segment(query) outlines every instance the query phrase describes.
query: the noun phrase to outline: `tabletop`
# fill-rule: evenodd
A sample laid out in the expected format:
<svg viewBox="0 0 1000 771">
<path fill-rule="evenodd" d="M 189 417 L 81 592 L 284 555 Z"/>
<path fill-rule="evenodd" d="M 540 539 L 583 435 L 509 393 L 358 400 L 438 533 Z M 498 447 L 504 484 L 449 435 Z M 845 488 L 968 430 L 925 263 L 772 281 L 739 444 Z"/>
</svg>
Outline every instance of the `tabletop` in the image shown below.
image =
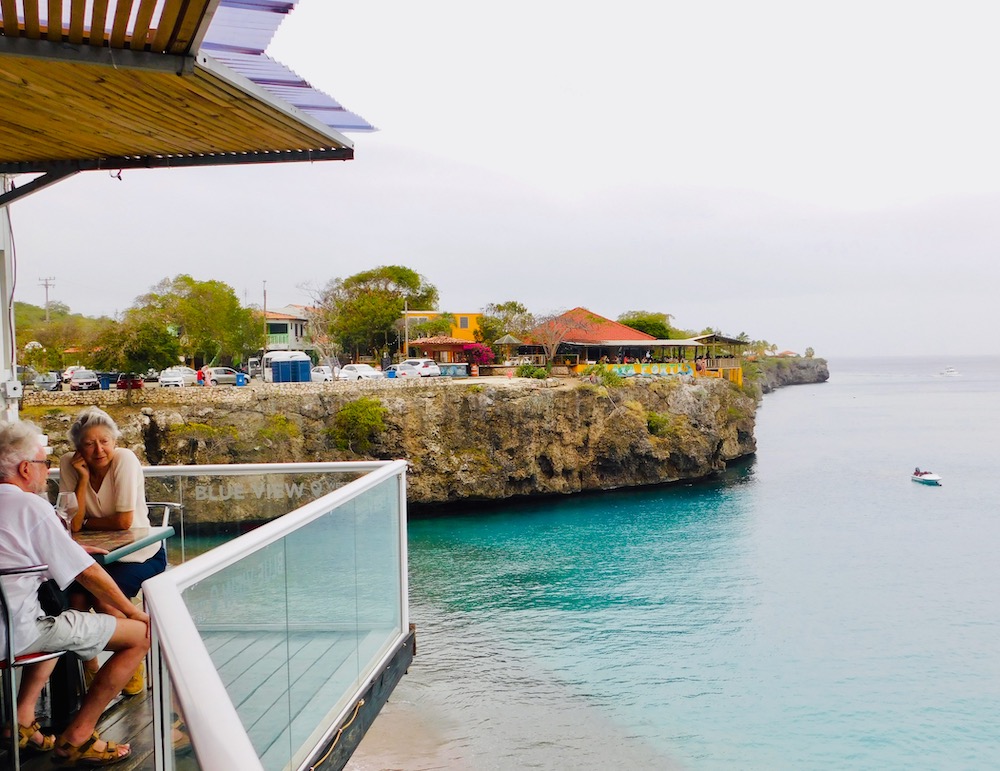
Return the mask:
<svg viewBox="0 0 1000 771">
<path fill-rule="evenodd" d="M 106 549 L 109 553 L 105 555 L 92 555 L 99 564 L 105 565 L 118 561 L 123 557 L 144 547 L 166 539 L 174 534 L 174 529 L 168 525 L 160 527 L 136 528 L 125 530 L 103 531 L 81 531 L 73 534 L 74 540 L 83 545 Z"/>
</svg>

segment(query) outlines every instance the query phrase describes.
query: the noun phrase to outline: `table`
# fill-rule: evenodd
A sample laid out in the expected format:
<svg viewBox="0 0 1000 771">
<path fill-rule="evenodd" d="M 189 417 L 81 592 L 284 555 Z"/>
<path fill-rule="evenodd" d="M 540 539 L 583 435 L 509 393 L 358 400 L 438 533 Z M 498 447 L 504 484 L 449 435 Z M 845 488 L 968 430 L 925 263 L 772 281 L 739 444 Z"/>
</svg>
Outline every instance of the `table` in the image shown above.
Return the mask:
<svg viewBox="0 0 1000 771">
<path fill-rule="evenodd" d="M 92 555 L 99 564 L 106 565 L 116 562 L 127 555 L 149 545 L 165 540 L 174 534 L 174 529 L 168 525 L 159 527 L 135 528 L 126 530 L 104 531 L 81 531 L 73 534 L 74 540 L 83 545 L 105 549 L 110 553 L 104 555 L 97 554 Z"/>
</svg>

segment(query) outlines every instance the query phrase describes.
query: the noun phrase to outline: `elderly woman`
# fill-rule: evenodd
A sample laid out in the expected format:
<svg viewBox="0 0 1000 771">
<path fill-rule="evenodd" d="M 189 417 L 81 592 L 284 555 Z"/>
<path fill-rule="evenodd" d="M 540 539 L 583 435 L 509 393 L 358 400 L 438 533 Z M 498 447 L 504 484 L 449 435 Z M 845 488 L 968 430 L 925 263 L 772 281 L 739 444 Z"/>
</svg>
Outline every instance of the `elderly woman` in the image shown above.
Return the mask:
<svg viewBox="0 0 1000 771">
<path fill-rule="evenodd" d="M 118 530 L 149 527 L 148 509 L 145 498 L 144 481 L 140 462 L 132 451 L 116 446 L 121 434 L 113 419 L 101 409 L 91 406 L 81 412 L 69 431 L 69 439 L 75 448 L 74 452 L 65 454 L 60 461 L 60 490 L 75 493 L 78 508 L 71 523 L 72 530 Z M 156 544 L 136 551 L 105 568 L 127 597 L 136 597 L 143 581 L 166 570 L 166 544 Z M 88 605 L 101 612 L 117 613 L 89 595 L 73 598 L 76 604 Z M 131 695 L 141 693 L 143 686 L 143 674 L 141 666 L 126 687 L 125 692 Z M 98 661 L 84 662 L 89 675 L 97 671 Z"/>
</svg>

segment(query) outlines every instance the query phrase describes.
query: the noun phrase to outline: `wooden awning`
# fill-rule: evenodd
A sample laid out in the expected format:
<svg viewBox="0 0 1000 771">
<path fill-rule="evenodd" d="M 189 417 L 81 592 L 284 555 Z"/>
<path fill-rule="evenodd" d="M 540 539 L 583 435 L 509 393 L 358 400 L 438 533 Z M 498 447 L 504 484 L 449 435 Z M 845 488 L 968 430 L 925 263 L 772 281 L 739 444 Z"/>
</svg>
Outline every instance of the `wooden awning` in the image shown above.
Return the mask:
<svg viewBox="0 0 1000 771">
<path fill-rule="evenodd" d="M 306 83 L 286 78 L 276 85 L 273 77 L 253 80 L 254 66 L 282 67 L 262 53 L 273 29 L 259 42 L 259 30 L 247 27 L 246 34 L 254 42 L 235 54 L 233 45 L 203 46 L 209 26 L 221 6 L 226 20 L 221 36 L 227 43 L 241 19 L 256 12 L 275 28 L 294 2 L 212 0 L 0 0 L 0 174 L 43 173 L 53 179 L 83 170 L 278 162 L 294 160 L 346 160 L 353 157 L 353 143 L 317 116 L 341 107 L 330 98 L 310 113 L 279 97 Z M 231 63 L 250 50 L 252 60 L 241 74 Z M 359 119 L 361 130 L 372 128 Z"/>
</svg>

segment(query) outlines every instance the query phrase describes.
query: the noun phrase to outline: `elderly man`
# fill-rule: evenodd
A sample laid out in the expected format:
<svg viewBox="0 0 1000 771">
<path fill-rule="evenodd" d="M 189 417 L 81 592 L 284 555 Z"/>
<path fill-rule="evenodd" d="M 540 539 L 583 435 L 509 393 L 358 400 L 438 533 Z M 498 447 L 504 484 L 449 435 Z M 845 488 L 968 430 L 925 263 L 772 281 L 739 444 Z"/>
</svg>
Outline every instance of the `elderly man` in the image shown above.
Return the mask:
<svg viewBox="0 0 1000 771">
<path fill-rule="evenodd" d="M 86 661 L 103 649 L 114 653 L 96 675 L 76 716 L 58 739 L 41 734 L 34 715 L 36 702 L 56 663 L 54 659 L 24 668 L 16 707 L 22 748 L 53 752 L 57 761 L 65 765 L 109 765 L 125 759 L 131 753 L 128 745 L 106 742 L 95 735 L 96 724 L 109 702 L 120 692 L 149 649 L 149 618 L 129 601 L 102 567 L 71 538 L 48 503 L 38 495 L 45 491 L 49 463 L 39 429 L 29 422 L 0 423 L 0 568 L 48 564 L 48 573 L 64 589 L 75 580 L 122 616 L 68 610 L 53 618 L 42 611 L 38 599 L 38 588 L 46 576 L 34 573 L 7 580 L 8 594 L 12 606 L 17 654 L 58 650 L 73 651 Z M 4 620 L 0 617 L 0 635 L 5 635 Z"/>
</svg>

